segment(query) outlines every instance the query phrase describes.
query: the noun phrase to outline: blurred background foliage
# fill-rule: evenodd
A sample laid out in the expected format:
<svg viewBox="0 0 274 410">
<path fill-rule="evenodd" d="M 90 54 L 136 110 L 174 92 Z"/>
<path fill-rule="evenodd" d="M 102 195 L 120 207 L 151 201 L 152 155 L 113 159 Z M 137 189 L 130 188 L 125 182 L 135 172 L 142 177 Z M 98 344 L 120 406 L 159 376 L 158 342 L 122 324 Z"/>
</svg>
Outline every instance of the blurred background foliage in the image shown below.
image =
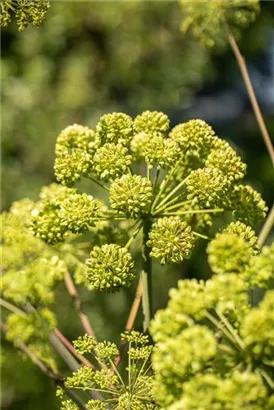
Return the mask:
<svg viewBox="0 0 274 410">
<path fill-rule="evenodd" d="M 221 54 L 210 53 L 191 37 L 180 33 L 181 11 L 178 2 L 158 1 L 85 2 L 79 1 L 53 1 L 45 20 L 40 28 L 29 27 L 22 33 L 18 32 L 15 21 L 2 32 L 2 210 L 8 209 L 12 201 L 25 197 L 36 200 L 41 186 L 54 181 L 53 168 L 55 137 L 66 126 L 75 122 L 92 127 L 97 123 L 101 114 L 114 111 L 122 111 L 135 115 L 145 109 L 162 110 L 170 116 L 173 125 L 191 118 L 200 118 L 210 123 L 218 134 L 234 144 L 248 166 L 247 181 L 262 193 L 269 207 L 273 200 L 273 169 L 251 109 L 235 59 L 229 48 Z M 273 107 L 274 103 L 274 6 L 272 2 L 261 2 L 261 12 L 256 21 L 244 34 L 240 46 L 247 59 L 250 72 L 270 133 L 274 133 Z M 3 362 L 2 395 L 2 409 L 41 410 L 58 409 L 58 402 L 55 396 L 55 387 L 28 361 L 22 359 L 15 350 L 4 343 L 5 350 Z M 99 339 L 108 338 L 117 342 L 119 334 L 123 329 L 135 290 L 134 285 L 131 289 L 114 294 L 102 295 L 81 290 L 83 302 Z M 167 289 L 175 285 L 179 277 L 207 277 L 208 271 L 200 246 L 191 259 L 179 267 L 163 268 L 155 264 L 154 308 L 164 307 L 167 300 Z M 69 297 L 61 284 L 57 292 L 55 309 L 57 313 L 60 328 L 71 341 L 83 332 Z M 97 191 L 85 185 L 91 194 L 98 195 Z M 141 314 L 137 322 L 137 328 L 141 323 Z"/>
</svg>

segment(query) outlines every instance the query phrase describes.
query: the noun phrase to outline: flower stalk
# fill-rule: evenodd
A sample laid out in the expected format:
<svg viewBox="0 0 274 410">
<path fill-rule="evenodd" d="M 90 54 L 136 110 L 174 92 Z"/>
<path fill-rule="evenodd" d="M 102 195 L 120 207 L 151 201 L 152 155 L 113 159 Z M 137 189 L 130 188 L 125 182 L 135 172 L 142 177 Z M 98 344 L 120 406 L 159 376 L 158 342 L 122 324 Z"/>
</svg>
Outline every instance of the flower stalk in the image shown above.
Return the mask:
<svg viewBox="0 0 274 410">
<path fill-rule="evenodd" d="M 142 270 L 141 274 L 143 287 L 143 299 L 142 297 L 143 305 L 144 320 L 143 323 L 143 331 L 146 332 L 148 328 L 151 319 L 152 311 L 152 277 L 151 279 L 152 271 L 152 264 L 150 255 L 150 251 L 147 244 L 149 237 L 149 233 L 151 226 L 151 221 L 147 218 L 143 218 L 143 238 L 142 261 Z"/>
</svg>

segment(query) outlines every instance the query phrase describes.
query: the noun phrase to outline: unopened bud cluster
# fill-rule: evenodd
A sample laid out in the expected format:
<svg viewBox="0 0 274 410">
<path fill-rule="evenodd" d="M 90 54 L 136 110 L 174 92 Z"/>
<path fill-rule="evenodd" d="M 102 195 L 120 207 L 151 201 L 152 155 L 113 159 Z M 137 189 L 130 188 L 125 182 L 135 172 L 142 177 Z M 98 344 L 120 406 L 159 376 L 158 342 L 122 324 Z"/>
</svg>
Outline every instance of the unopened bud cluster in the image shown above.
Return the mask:
<svg viewBox="0 0 274 410">
<path fill-rule="evenodd" d="M 19 0 L 15 1 L 11 0 L 2 0 L 1 3 L 1 17 L 0 21 L 1 27 L 7 27 L 12 19 L 12 14 L 14 12 L 19 31 L 23 31 L 27 26 L 31 24 L 35 26 L 39 26 L 43 21 L 48 10 L 50 6 L 50 1 L 46 0 Z"/>
</svg>

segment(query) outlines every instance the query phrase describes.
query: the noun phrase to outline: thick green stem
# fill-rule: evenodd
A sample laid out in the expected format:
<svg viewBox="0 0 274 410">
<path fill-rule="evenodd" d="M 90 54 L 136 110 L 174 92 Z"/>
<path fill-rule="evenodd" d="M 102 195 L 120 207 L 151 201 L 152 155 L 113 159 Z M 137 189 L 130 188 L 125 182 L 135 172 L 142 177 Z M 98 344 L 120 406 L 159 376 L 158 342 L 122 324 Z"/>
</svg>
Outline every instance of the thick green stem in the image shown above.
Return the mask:
<svg viewBox="0 0 274 410">
<path fill-rule="evenodd" d="M 143 287 L 143 294 L 142 298 L 144 319 L 143 326 L 144 333 L 147 330 L 151 319 L 152 305 L 152 290 L 151 285 L 152 265 L 151 261 L 149 248 L 147 246 L 147 242 L 149 238 L 148 236 L 151 226 L 151 222 L 149 218 L 144 218 L 143 223 L 143 238 L 142 261 L 142 272 L 141 272 Z"/>
</svg>

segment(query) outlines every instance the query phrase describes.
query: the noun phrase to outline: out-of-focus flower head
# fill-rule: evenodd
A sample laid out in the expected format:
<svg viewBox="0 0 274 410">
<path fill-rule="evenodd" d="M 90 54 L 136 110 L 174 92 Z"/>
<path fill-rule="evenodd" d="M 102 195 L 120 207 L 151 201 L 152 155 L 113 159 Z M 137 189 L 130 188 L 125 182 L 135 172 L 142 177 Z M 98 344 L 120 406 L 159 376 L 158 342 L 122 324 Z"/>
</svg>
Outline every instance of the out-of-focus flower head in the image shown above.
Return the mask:
<svg viewBox="0 0 274 410">
<path fill-rule="evenodd" d="M 220 0 L 203 1 L 199 3 L 199 8 L 193 1 L 181 0 L 180 2 L 183 16 L 181 28 L 184 33 L 191 31 L 195 37 L 199 39 L 205 46 L 212 48 L 224 48 L 227 41 L 225 27 L 227 24 L 236 37 L 239 38 L 242 30 L 254 21 L 260 9 L 260 5 L 258 0 L 240 0 L 218 1 Z"/>
<path fill-rule="evenodd" d="M 0 21 L 1 27 L 7 27 L 11 20 L 12 13 L 14 12 L 19 31 L 23 31 L 28 25 L 32 24 L 35 26 L 40 26 L 45 17 L 47 12 L 50 7 L 50 1 L 44 0 L 5 0 L 1 2 L 1 17 Z"/>
</svg>

